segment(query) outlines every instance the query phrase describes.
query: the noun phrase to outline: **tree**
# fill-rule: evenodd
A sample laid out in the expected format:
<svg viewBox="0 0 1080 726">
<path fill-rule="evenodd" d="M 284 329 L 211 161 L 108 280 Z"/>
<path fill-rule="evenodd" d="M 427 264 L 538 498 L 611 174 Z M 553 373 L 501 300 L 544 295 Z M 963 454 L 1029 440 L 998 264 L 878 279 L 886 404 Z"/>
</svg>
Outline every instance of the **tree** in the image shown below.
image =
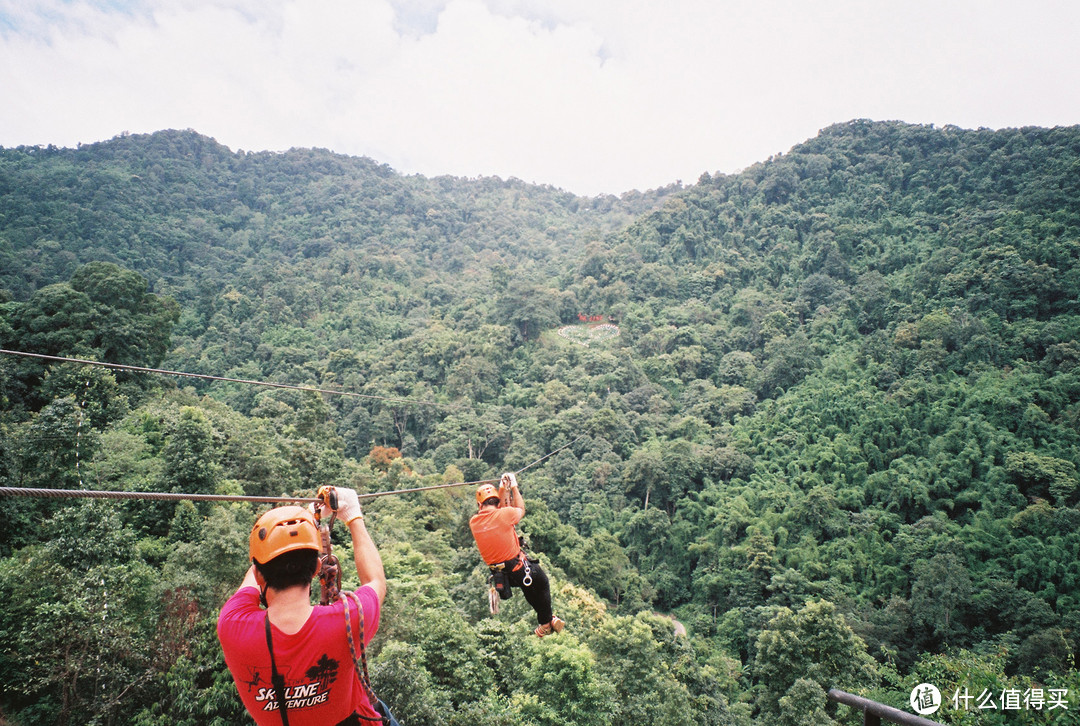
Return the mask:
<svg viewBox="0 0 1080 726">
<path fill-rule="evenodd" d="M 12 329 L 15 337 L 14 344 L 27 351 L 51 355 L 72 355 L 89 353 L 91 348 L 87 340 L 94 317 L 93 304 L 89 296 L 64 283 L 58 283 L 39 289 L 27 303 L 15 306 L 12 312 Z"/>
<path fill-rule="evenodd" d="M 513 326 L 520 341 L 527 342 L 538 337 L 541 331 L 555 327 L 559 322 L 557 298 L 555 291 L 530 283 L 516 283 L 502 291 L 497 301 L 497 309 L 500 319 Z"/>
<path fill-rule="evenodd" d="M 597 671 L 595 655 L 565 632 L 556 641 L 543 643 L 541 648 L 532 640 L 526 641 L 529 645 L 519 658 L 521 689 L 515 692 L 512 702 L 528 722 L 544 726 L 604 726 L 612 723 L 614 689 Z"/>
<path fill-rule="evenodd" d="M 439 726 L 446 724 L 453 710 L 450 701 L 450 694 L 437 686 L 423 664 L 423 655 L 419 647 L 402 642 L 390 642 L 382 650 L 377 661 L 371 664 L 370 672 L 373 688 L 380 698 L 389 704 L 395 716 L 403 723 L 421 723 Z"/>
<path fill-rule="evenodd" d="M 1075 502 L 1077 491 L 1080 484 L 1076 467 L 1072 462 L 1027 451 L 1014 451 L 1006 455 L 1006 469 L 1022 492 L 1031 497 L 1045 497 L 1052 496 L 1059 506 L 1068 506 Z"/>
<path fill-rule="evenodd" d="M 915 565 L 911 602 L 914 620 L 929 627 L 935 636 L 948 645 L 950 637 L 954 637 L 962 627 L 957 618 L 957 612 L 966 602 L 972 591 L 971 579 L 964 564 L 952 552 L 942 552 L 927 560 L 922 560 Z"/>
<path fill-rule="evenodd" d="M 624 475 L 627 493 L 642 500 L 644 509 L 648 508 L 650 498 L 654 490 L 661 489 L 665 481 L 665 468 L 662 453 L 656 445 L 648 448 L 640 449 L 632 453 Z"/>
<path fill-rule="evenodd" d="M 779 699 L 780 716 L 776 722 L 781 726 L 801 726 L 805 724 L 827 725 L 837 723 L 826 713 L 826 691 L 817 683 L 810 679 L 798 678 L 784 696 Z"/>
<path fill-rule="evenodd" d="M 163 452 L 166 467 L 164 483 L 168 491 L 192 493 L 213 493 L 220 474 L 220 466 L 217 460 L 217 435 L 210 421 L 200 409 L 191 406 L 181 408 L 173 430 L 169 433 Z"/>
<path fill-rule="evenodd" d="M 702 715 L 698 713 L 688 688 L 678 680 L 672 670 L 672 663 L 666 658 L 661 645 L 654 638 L 648 619 L 657 617 L 643 613 L 633 617 L 620 617 L 608 619 L 593 637 L 591 644 L 604 675 L 615 687 L 617 695 L 613 703 L 612 722 L 621 724 L 646 723 L 668 726 L 697 723 Z"/>
<path fill-rule="evenodd" d="M 1 624 L 9 644 L 2 697 L 20 724 L 88 724 L 97 718 L 124 722 L 135 712 L 147 689 L 152 669 L 152 641 L 154 621 L 153 570 L 138 558 L 131 531 L 122 527 L 116 511 L 110 504 L 90 501 L 67 506 L 47 523 L 54 537 L 46 544 L 27 547 L 0 563 L 0 612 L 4 613 Z"/>
<path fill-rule="evenodd" d="M 781 714 L 781 699 L 786 696 L 804 703 L 808 695 L 805 683 L 793 692 L 796 681 L 803 680 L 815 684 L 824 691 L 834 687 L 849 690 L 871 685 L 876 677 L 876 667 L 872 658 L 866 653 L 865 644 L 858 638 L 832 603 L 821 600 L 808 603 L 796 612 L 783 607 L 757 638 L 757 650 L 753 666 L 754 676 L 763 687 L 757 703 L 763 714 L 774 719 Z"/>
<path fill-rule="evenodd" d="M 216 632 L 216 619 L 208 617 L 198 622 L 193 632 L 186 634 L 188 652 L 177 657 L 165 673 L 158 677 L 160 693 L 137 714 L 131 722 L 135 726 L 225 726 L 244 722 L 248 717 L 242 702 L 237 694 L 235 683 L 226 665 Z"/>
<path fill-rule="evenodd" d="M 179 306 L 171 299 L 148 293 L 146 279 L 138 274 L 108 262 L 90 262 L 77 270 L 71 278 L 70 285 L 72 289 L 87 296 L 95 308 L 89 325 L 93 334 L 88 343 L 107 361 L 128 363 L 134 365 L 156 366 L 163 360 L 168 350 L 172 326 L 179 317 Z"/>
<path fill-rule="evenodd" d="M 488 409 L 479 415 L 470 410 L 450 414 L 437 425 L 432 437 L 432 444 L 448 444 L 453 446 L 458 455 L 470 459 L 491 459 L 503 453 L 510 438 L 510 430 L 500 419 L 496 412 Z"/>
<path fill-rule="evenodd" d="M 578 581 L 588 583 L 600 596 L 610 599 L 618 606 L 621 596 L 625 593 L 631 570 L 629 559 L 616 539 L 604 529 L 591 533 L 588 538 L 581 540 L 578 546 L 564 548 L 561 558 L 570 574 Z"/>
<path fill-rule="evenodd" d="M 21 485 L 74 489 L 78 488 L 81 464 L 90 459 L 93 451 L 96 435 L 88 420 L 84 420 L 73 396 L 67 396 L 53 401 L 43 408 L 22 427 L 21 466 L 23 477 Z"/>
<path fill-rule="evenodd" d="M 1 312 L 5 318 L 5 345 L 17 350 L 53 356 L 76 357 L 134 366 L 158 366 L 168 352 L 172 328 L 179 317 L 179 307 L 172 299 L 148 293 L 146 280 L 137 274 L 110 263 L 94 262 L 79 268 L 68 283 L 57 283 L 39 289 L 25 303 L 8 303 Z M 44 363 L 25 359 L 19 365 L 17 390 L 31 407 L 38 408 L 48 402 L 39 392 L 28 395 L 40 382 L 44 374 Z M 117 373 L 118 379 L 131 380 L 131 374 Z"/>
</svg>

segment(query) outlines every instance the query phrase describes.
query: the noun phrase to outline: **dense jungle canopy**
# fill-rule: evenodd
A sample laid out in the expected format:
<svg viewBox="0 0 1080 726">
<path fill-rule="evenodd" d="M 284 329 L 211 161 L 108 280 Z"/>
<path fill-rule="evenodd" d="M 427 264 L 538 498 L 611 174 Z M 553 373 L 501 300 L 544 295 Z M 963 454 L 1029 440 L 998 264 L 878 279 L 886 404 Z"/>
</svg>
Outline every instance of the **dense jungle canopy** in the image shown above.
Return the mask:
<svg viewBox="0 0 1080 726">
<path fill-rule="evenodd" d="M 552 577 L 556 612 L 570 623 L 562 635 L 538 640 L 520 594 L 489 616 L 485 573 L 466 526 L 475 507 L 470 487 L 367 500 L 368 525 L 385 559 L 390 588 L 371 663 L 375 689 L 407 725 L 861 724 L 861 715 L 825 701 L 832 686 L 906 709 L 914 685 L 934 682 L 945 694 L 1068 689 L 1071 718 L 1080 705 L 1080 128 L 969 130 L 859 120 L 830 127 L 790 151 L 735 174 L 705 174 L 693 185 L 590 199 L 512 179 L 405 176 L 373 161 L 318 150 L 236 153 L 193 131 L 168 131 L 82 146 L 0 148 L 0 348 L 362 393 L 361 398 L 151 375 L 0 355 L 0 486 L 309 496 L 323 483 L 369 492 L 491 478 L 573 443 L 520 476 L 529 511 L 522 528 Z M 0 512 L 0 723 L 35 724 L 233 724 L 247 722 L 212 629 L 218 609 L 242 578 L 255 504 L 3 498 Z M 1064 723 L 1064 709 L 968 711 L 948 705 L 934 717 L 945 723 Z M 597 335 L 579 316 L 617 324 L 619 335 Z"/>
</svg>

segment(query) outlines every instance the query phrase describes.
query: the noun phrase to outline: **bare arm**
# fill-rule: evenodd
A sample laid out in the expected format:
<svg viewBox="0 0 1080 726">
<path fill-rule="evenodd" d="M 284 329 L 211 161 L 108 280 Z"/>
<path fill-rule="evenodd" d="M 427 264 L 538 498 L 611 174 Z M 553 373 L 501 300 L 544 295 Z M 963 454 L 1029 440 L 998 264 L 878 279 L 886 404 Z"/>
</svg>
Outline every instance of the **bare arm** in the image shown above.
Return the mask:
<svg viewBox="0 0 1080 726">
<path fill-rule="evenodd" d="M 521 509 L 524 514 L 525 506 L 524 500 L 517 486 L 516 485 L 511 488 L 510 496 L 511 506 L 517 508 Z"/>
<path fill-rule="evenodd" d="M 258 584 L 256 580 L 254 565 L 250 565 L 238 590 L 248 587 L 253 587 L 258 588 Z"/>
<path fill-rule="evenodd" d="M 348 527 L 352 538 L 355 566 L 362 585 L 369 585 L 375 590 L 380 606 L 385 597 L 387 587 L 384 569 L 381 557 L 366 528 L 364 518 L 360 516 L 350 521 Z"/>
<path fill-rule="evenodd" d="M 512 474 L 508 473 L 502 475 L 500 486 L 509 487 L 509 506 L 521 509 L 524 517 L 525 505 L 524 500 L 518 488 L 516 477 Z"/>
</svg>

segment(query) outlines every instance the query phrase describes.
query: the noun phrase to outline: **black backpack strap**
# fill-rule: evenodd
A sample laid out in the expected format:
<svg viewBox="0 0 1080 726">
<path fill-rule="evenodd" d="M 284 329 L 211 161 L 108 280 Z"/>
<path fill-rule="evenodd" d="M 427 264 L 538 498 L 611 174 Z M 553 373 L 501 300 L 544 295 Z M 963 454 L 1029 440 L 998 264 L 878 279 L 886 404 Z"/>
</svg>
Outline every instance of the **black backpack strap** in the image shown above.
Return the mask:
<svg viewBox="0 0 1080 726">
<path fill-rule="evenodd" d="M 268 615 L 265 616 L 265 630 L 267 645 L 270 655 L 272 673 L 271 676 L 271 682 L 274 688 L 276 698 L 283 726 L 289 726 L 285 695 L 285 681 L 283 675 L 278 672 L 273 651 L 271 631 L 271 626 Z"/>
</svg>

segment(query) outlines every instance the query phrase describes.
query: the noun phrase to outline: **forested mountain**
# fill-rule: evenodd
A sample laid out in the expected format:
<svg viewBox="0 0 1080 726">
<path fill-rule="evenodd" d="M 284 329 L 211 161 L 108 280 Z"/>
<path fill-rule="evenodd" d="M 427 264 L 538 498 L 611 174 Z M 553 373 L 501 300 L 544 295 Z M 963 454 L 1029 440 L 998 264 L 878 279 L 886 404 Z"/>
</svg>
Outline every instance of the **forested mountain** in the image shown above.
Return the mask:
<svg viewBox="0 0 1080 726">
<path fill-rule="evenodd" d="M 494 618 L 487 613 L 485 573 L 468 531 L 471 487 L 372 499 L 364 505 L 391 582 L 382 628 L 372 651 L 375 688 L 406 724 L 861 724 L 861 715 L 825 702 L 831 686 L 905 708 L 914 685 L 934 682 L 946 696 L 1040 692 L 1072 699 L 1064 708 L 977 709 L 976 700 L 949 702 L 934 718 L 944 723 L 1065 723 L 1080 707 L 1080 145 L 1080 128 L 972 130 L 854 120 L 735 175 L 704 175 L 692 186 L 588 199 L 514 180 L 405 177 L 377 163 L 316 150 L 236 154 L 193 131 L 125 137 L 76 149 L 0 148 L 0 348 L 343 391 L 338 395 L 127 372 L 0 355 L 0 486 L 310 496 L 321 483 L 354 486 L 362 493 L 481 479 L 518 468 L 529 509 L 522 528 L 552 574 L 556 611 L 570 623 L 560 636 L 535 640 L 520 596 Z M 244 719 L 212 631 L 217 609 L 241 580 L 254 506 L 0 498 L 0 723 L 241 723 Z"/>
</svg>

